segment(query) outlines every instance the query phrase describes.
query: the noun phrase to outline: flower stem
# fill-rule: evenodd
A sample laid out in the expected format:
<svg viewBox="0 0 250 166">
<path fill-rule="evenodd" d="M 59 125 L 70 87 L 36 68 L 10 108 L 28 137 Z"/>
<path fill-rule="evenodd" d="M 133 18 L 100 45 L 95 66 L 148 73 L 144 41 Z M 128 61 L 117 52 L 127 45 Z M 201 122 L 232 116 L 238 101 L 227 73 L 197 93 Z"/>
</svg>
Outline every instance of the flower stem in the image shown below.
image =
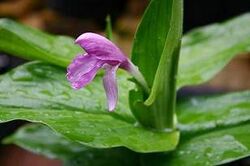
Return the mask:
<svg viewBox="0 0 250 166">
<path fill-rule="evenodd" d="M 129 72 L 136 80 L 142 87 L 144 91 L 148 94 L 150 93 L 150 88 L 149 88 L 147 83 L 144 77 L 140 71 L 139 71 L 138 67 L 134 65 L 130 60 L 129 62 L 129 68 L 128 70 Z"/>
</svg>

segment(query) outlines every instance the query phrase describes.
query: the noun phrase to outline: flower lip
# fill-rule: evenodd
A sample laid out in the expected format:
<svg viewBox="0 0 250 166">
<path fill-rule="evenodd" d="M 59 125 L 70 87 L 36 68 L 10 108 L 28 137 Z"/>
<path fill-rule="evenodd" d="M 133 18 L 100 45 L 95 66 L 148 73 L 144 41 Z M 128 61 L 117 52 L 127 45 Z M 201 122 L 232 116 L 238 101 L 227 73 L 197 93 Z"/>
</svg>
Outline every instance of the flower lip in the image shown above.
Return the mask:
<svg viewBox="0 0 250 166">
<path fill-rule="evenodd" d="M 99 60 L 94 57 L 87 54 L 83 55 L 80 55 L 76 56 L 74 60 L 72 62 L 68 67 L 66 76 L 68 80 L 71 84 L 72 88 L 77 89 L 79 89 L 85 86 L 91 82 L 95 76 L 98 70 L 103 66 L 104 62 Z"/>
</svg>

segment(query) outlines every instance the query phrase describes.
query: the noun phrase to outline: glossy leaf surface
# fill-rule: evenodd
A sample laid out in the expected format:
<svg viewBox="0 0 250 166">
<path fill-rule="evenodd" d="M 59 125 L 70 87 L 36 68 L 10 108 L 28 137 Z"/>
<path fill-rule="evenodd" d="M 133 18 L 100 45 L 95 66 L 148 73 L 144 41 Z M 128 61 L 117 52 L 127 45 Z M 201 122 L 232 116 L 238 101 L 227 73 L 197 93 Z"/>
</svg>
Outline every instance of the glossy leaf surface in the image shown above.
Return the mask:
<svg viewBox="0 0 250 166">
<path fill-rule="evenodd" d="M 119 88 L 121 97 L 117 109 L 114 113 L 106 112 L 105 95 L 102 91 L 101 77 L 97 77 L 91 85 L 77 92 L 70 88 L 66 80 L 64 70 L 50 65 L 38 62 L 34 62 L 22 66 L 0 77 L 0 121 L 3 122 L 17 119 L 21 119 L 29 121 L 42 123 L 47 125 L 67 138 L 85 145 L 100 148 L 106 148 L 122 146 L 126 147 L 135 151 L 142 152 L 165 151 L 174 149 L 177 144 L 179 132 L 166 133 L 162 133 L 151 131 L 139 126 L 135 126 L 135 121 L 128 108 L 127 99 L 127 91 L 132 85 L 125 81 L 127 77 L 124 73 L 120 73 L 118 83 L 120 84 Z"/>
<path fill-rule="evenodd" d="M 193 132 L 206 130 L 215 128 L 220 127 L 233 125 L 249 121 L 250 119 L 250 91 L 245 91 L 241 92 L 237 92 L 226 94 L 215 95 L 198 97 L 191 97 L 178 101 L 177 108 L 177 114 L 179 122 L 179 128 L 184 132 Z"/>
<path fill-rule="evenodd" d="M 57 36 L 45 33 L 39 30 L 32 28 L 26 26 L 8 19 L 0 19 L 0 52 L 4 52 L 31 60 L 35 59 L 40 60 L 54 64 L 64 67 L 68 65 L 73 57 L 77 54 L 84 52 L 81 48 L 74 44 L 74 40 L 70 37 L 64 36 Z"/>
<path fill-rule="evenodd" d="M 66 109 L 70 110 L 87 112 L 96 113 L 107 113 L 106 98 L 102 83 L 101 72 L 95 79 L 91 84 L 82 89 L 77 91 L 71 88 L 69 83 L 66 78 L 65 70 L 58 67 L 39 62 L 31 62 L 31 63 L 23 65 L 11 71 L 0 77 L 0 105 L 11 107 L 36 108 L 57 109 Z M 121 76 L 118 77 L 119 89 L 119 100 L 116 112 L 113 113 L 116 114 L 120 111 L 120 114 L 129 115 L 131 114 L 127 108 L 128 102 L 126 89 L 130 89 L 133 87 L 133 83 L 127 82 L 128 77 L 127 73 L 120 71 Z M 130 115 L 129 119 L 133 121 Z"/>
<path fill-rule="evenodd" d="M 69 139 L 76 142 L 89 146 L 99 148 L 105 148 L 118 147 L 123 146 L 135 151 L 142 152 L 149 152 L 164 151 L 173 150 L 177 144 L 178 136 L 178 132 L 166 133 L 160 133 L 151 131 L 141 127 L 135 127 L 134 123 L 130 123 L 124 120 L 122 120 L 114 116 L 107 114 L 94 114 L 68 110 L 39 109 L 33 110 L 34 109 L 16 108 L 10 108 L 0 107 L 1 116 L 1 120 L 0 122 L 4 122 L 12 120 L 19 119 L 46 124 L 54 130 Z"/>
<path fill-rule="evenodd" d="M 186 166 L 192 165 L 193 166 L 205 166 L 216 165 L 233 161 L 242 158 L 246 157 L 250 155 L 250 143 L 249 139 L 250 135 L 249 129 L 250 125 L 249 123 L 246 124 L 238 125 L 234 127 L 218 129 L 208 132 L 190 137 L 183 136 L 178 147 L 176 150 L 168 154 L 160 153 L 153 155 L 145 155 L 142 160 L 143 166 L 148 166 L 156 164 L 162 166 L 177 166 L 181 165 Z"/>
<path fill-rule="evenodd" d="M 179 65 L 178 83 L 177 85 L 179 88 L 186 85 L 195 85 L 203 83 L 209 80 L 216 74 L 236 55 L 241 53 L 250 52 L 250 30 L 249 26 L 250 18 L 250 13 L 248 13 L 232 19 L 223 23 L 218 23 L 203 27 L 193 30 L 184 36 L 183 40 Z"/>
<path fill-rule="evenodd" d="M 176 150 L 170 153 L 163 153 L 143 155 L 142 158 L 142 165 L 145 166 L 155 165 L 166 166 L 177 166 L 182 165 L 187 166 L 192 165 L 197 166 L 212 165 L 216 165 L 233 161 L 250 155 L 250 143 L 249 139 L 250 135 L 250 103 L 249 105 L 250 97 L 249 91 L 244 92 L 236 92 L 227 94 L 223 94 L 211 96 L 192 97 L 178 101 L 177 110 L 179 125 L 182 135 L 180 142 Z"/>
<path fill-rule="evenodd" d="M 229 94 L 223 94 L 210 97 L 193 97 L 189 99 L 178 101 L 178 115 L 180 124 L 180 128 L 183 132 L 180 143 L 175 151 L 168 153 L 164 153 L 141 155 L 141 165 L 154 165 L 156 164 L 161 166 L 176 165 L 195 165 L 199 166 L 206 165 L 214 165 L 233 161 L 250 155 L 250 144 L 249 139 L 250 135 L 249 130 L 250 111 L 249 106 L 249 100 L 250 96 L 248 91 L 243 92 L 237 92 Z M 105 154 L 100 154 L 98 155 L 102 156 Z"/>
</svg>

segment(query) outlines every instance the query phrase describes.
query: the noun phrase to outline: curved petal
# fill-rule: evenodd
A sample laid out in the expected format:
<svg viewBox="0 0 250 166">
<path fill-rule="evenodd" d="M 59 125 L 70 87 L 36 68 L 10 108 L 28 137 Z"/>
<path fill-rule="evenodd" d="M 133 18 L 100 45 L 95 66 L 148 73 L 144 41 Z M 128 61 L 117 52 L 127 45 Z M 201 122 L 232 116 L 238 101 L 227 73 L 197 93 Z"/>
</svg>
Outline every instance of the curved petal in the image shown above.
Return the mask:
<svg viewBox="0 0 250 166">
<path fill-rule="evenodd" d="M 106 70 L 105 76 L 103 77 L 103 81 L 104 87 L 106 94 L 108 102 L 108 107 L 109 111 L 113 111 L 115 108 L 117 103 L 118 97 L 118 91 L 116 77 L 116 72 L 119 66 L 120 65 L 113 66 L 106 64 L 102 67 Z"/>
<path fill-rule="evenodd" d="M 79 55 L 75 57 L 71 63 L 67 68 L 67 78 L 70 80 L 81 72 L 83 74 L 89 72 L 94 67 L 98 60 L 94 57 L 91 56 L 87 54 L 83 55 Z"/>
<path fill-rule="evenodd" d="M 95 56 L 99 59 L 104 60 L 117 61 L 121 63 L 122 62 L 127 61 L 127 58 L 115 44 L 110 41 L 106 38 L 100 35 L 93 33 L 85 33 L 81 35 L 76 39 L 75 43 L 79 44 L 88 54 Z"/>
<path fill-rule="evenodd" d="M 92 56 L 88 55 L 82 56 L 83 55 L 78 55 L 67 68 L 67 78 L 71 84 L 71 86 L 75 89 L 79 89 L 85 86 L 92 81 L 95 76 L 97 72 L 102 66 L 105 63 L 100 60 L 99 60 Z"/>
</svg>

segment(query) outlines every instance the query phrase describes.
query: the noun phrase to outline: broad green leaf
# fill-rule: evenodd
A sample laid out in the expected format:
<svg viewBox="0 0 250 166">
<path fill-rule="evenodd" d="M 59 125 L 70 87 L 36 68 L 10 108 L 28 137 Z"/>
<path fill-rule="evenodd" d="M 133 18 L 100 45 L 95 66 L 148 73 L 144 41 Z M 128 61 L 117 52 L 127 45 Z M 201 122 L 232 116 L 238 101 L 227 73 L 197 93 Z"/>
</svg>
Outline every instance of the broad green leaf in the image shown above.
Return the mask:
<svg viewBox="0 0 250 166">
<path fill-rule="evenodd" d="M 74 41 L 72 38 L 64 36 L 56 36 L 45 33 L 40 31 L 15 22 L 11 20 L 7 19 L 0 19 L 0 51 L 2 51 L 14 55 L 22 57 L 26 59 L 37 59 L 64 67 L 68 65 L 72 58 L 83 51 L 78 46 L 74 45 Z"/>
<path fill-rule="evenodd" d="M 74 90 L 71 88 L 69 83 L 66 79 L 66 71 L 58 67 L 43 63 L 39 62 L 32 62 L 21 66 L 11 71 L 0 77 L 0 105 L 11 107 L 37 108 L 58 109 L 67 109 L 77 111 L 81 111 L 95 113 L 107 113 L 106 98 L 102 83 L 102 74 L 99 74 L 91 84 L 80 90 Z M 127 82 L 128 76 L 126 73 L 121 71 L 117 79 L 119 86 L 119 100 L 117 110 L 112 114 L 116 115 L 118 112 L 131 121 L 134 121 L 132 117 L 130 112 L 128 108 L 128 99 L 127 90 L 132 89 L 134 84 Z"/>
<path fill-rule="evenodd" d="M 223 94 L 210 97 L 193 97 L 189 99 L 179 101 L 178 114 L 179 120 L 181 123 L 180 128 L 184 133 L 181 138 L 181 142 L 176 150 L 170 153 L 162 153 L 143 155 L 141 157 L 142 165 L 158 165 L 162 166 L 181 165 L 213 165 L 233 161 L 250 155 L 249 128 L 250 113 L 249 104 L 250 93 L 248 91 L 244 92 L 237 92 L 229 94 Z M 80 157 L 76 157 L 75 160 L 81 160 L 80 164 L 85 160 Z M 100 152 L 98 157 L 100 158 L 106 154 Z M 87 150 L 85 154 L 88 154 Z"/>
<path fill-rule="evenodd" d="M 139 154 L 123 149 L 110 149 L 104 150 L 88 149 L 80 146 L 77 149 L 77 144 L 56 135 L 46 127 L 38 125 L 25 127 L 7 139 L 9 143 L 14 143 L 24 148 L 36 153 L 51 157 L 51 150 L 54 158 L 58 158 L 63 160 L 71 158 L 67 163 L 69 165 L 104 165 L 104 163 L 110 163 L 110 165 L 120 165 L 116 162 L 125 158 L 124 164 L 128 162 L 133 165 L 141 165 L 145 166 L 150 165 L 168 166 L 183 165 L 193 165 L 198 166 L 209 165 L 213 165 L 230 162 L 250 155 L 250 142 L 248 138 L 250 135 L 249 130 L 250 124 L 243 124 L 238 126 L 227 128 L 219 128 L 215 130 L 212 130 L 206 133 L 194 135 L 191 137 L 183 136 L 181 142 L 176 151 L 167 154 L 165 153 L 160 153 L 141 155 L 140 164 L 138 162 L 139 158 Z M 49 139 L 39 139 L 39 135 L 43 138 L 47 134 Z M 62 153 L 62 148 L 59 144 L 63 145 L 67 144 L 68 146 L 64 147 Z M 73 151 L 74 156 L 72 158 L 72 153 L 64 153 Z"/>
<path fill-rule="evenodd" d="M 213 77 L 217 73 L 236 55 L 240 53 L 249 52 L 250 50 L 250 13 L 245 14 L 223 23 L 218 23 L 204 27 L 198 28 L 185 35 L 183 39 L 180 59 L 178 73 L 178 82 L 177 86 L 180 87 L 188 85 L 196 85 L 207 81 Z"/>
<path fill-rule="evenodd" d="M 68 140 L 60 135 L 57 134 L 47 127 L 43 125 L 37 124 L 29 124 L 24 126 L 19 129 L 13 134 L 4 139 L 3 142 L 5 144 L 15 144 L 34 153 L 46 156 L 46 157 L 56 159 L 63 159 L 61 160 L 69 159 L 73 157 L 77 154 L 81 153 L 90 149 L 78 143 Z"/>
<path fill-rule="evenodd" d="M 205 133 L 191 137 L 183 137 L 177 149 L 169 154 L 163 153 L 158 154 L 154 155 L 147 155 L 143 156 L 142 160 L 142 165 L 145 166 L 157 165 L 162 166 L 191 166 L 208 166 L 221 164 L 230 162 L 250 155 L 250 129 L 249 131 L 250 125 L 249 123 L 244 124 L 229 128 L 223 128 L 215 130 Z"/>
<path fill-rule="evenodd" d="M 23 127 L 13 135 L 6 139 L 6 142 L 16 144 L 35 153 L 41 154 L 45 156 L 59 159 L 66 161 L 65 165 L 73 166 L 90 165 L 114 165 L 114 166 L 123 164 L 126 165 L 140 165 L 144 166 L 151 165 L 167 166 L 192 165 L 196 166 L 215 165 L 230 162 L 250 155 L 250 143 L 249 139 L 250 134 L 249 130 L 250 124 L 243 124 L 241 125 L 229 128 L 223 128 L 190 137 L 183 136 L 181 142 L 177 149 L 177 150 L 167 154 L 167 153 L 137 154 L 128 150 L 119 148 L 113 149 L 103 149 L 105 150 L 90 149 L 82 146 L 57 135 L 48 128 L 40 125 L 31 125 Z M 47 139 L 43 139 L 45 135 Z"/>
<path fill-rule="evenodd" d="M 37 154 L 43 155 L 47 157 L 52 158 L 59 159 L 63 161 L 65 166 L 106 166 L 104 165 L 113 166 L 118 166 L 139 165 L 139 155 L 136 153 L 124 148 L 99 149 L 88 148 L 78 143 L 69 140 L 57 134 L 47 127 L 43 125 L 35 124 L 31 124 L 24 126 L 17 130 L 17 132 L 6 138 L 5 137 L 4 143 L 15 144 L 25 149 Z"/>
<path fill-rule="evenodd" d="M 206 130 L 215 128 L 220 127 L 233 125 L 245 122 L 250 120 L 250 91 L 245 91 L 243 92 L 235 92 L 233 93 L 216 95 L 203 97 L 190 97 L 187 99 L 178 101 L 177 108 L 177 115 L 179 122 L 179 128 L 184 132 L 193 132 Z"/>
<path fill-rule="evenodd" d="M 204 97 L 191 97 L 187 99 L 178 101 L 177 108 L 177 112 L 180 130 L 182 131 L 182 136 L 179 144 L 176 150 L 170 153 L 149 154 L 142 157 L 143 165 L 148 166 L 146 165 L 173 166 L 177 166 L 181 165 L 186 166 L 192 165 L 196 166 L 213 165 L 230 162 L 250 155 L 250 143 L 249 139 L 250 135 L 250 102 L 250 94 L 249 90 L 244 92 L 237 92 Z"/>
<path fill-rule="evenodd" d="M 178 136 L 178 132 L 165 133 L 163 132 L 154 132 L 146 129 L 142 127 L 136 127 L 135 124 L 124 120 L 110 114 L 97 114 L 68 110 L 39 109 L 11 108 L 1 106 L 0 109 L 1 117 L 0 122 L 5 122 L 17 119 L 26 120 L 31 122 L 35 122 L 42 123 L 47 125 L 54 130 L 69 139 L 76 142 L 89 146 L 99 148 L 105 148 L 118 147 L 122 146 L 138 152 L 153 152 L 162 151 L 173 150 L 177 144 Z"/>
<path fill-rule="evenodd" d="M 106 98 L 102 88 L 102 81 L 100 76 L 97 76 L 92 84 L 77 92 L 69 87 L 69 83 L 66 82 L 64 70 L 50 65 L 38 62 L 34 62 L 19 67 L 0 77 L 0 121 L 4 122 L 16 119 L 21 119 L 33 122 L 37 122 L 45 124 L 67 138 L 85 145 L 100 148 L 106 148 L 122 146 L 126 147 L 135 151 L 142 152 L 165 151 L 174 149 L 177 144 L 179 132 L 166 133 L 162 133 L 151 131 L 139 126 L 135 126 L 135 121 L 129 110 L 127 102 L 127 91 L 133 86 L 126 81 L 127 77 L 124 73 L 120 73 L 118 78 L 120 98 L 117 110 L 113 113 L 106 112 Z"/>
<path fill-rule="evenodd" d="M 172 154 L 169 158 L 169 161 L 167 165 L 174 165 L 179 166 L 180 164 L 185 165 L 198 165 L 202 166 L 209 165 L 216 165 L 236 160 L 250 155 L 250 124 L 243 124 L 235 127 L 208 132 L 187 140 L 184 138 L 177 151 Z"/>
</svg>

